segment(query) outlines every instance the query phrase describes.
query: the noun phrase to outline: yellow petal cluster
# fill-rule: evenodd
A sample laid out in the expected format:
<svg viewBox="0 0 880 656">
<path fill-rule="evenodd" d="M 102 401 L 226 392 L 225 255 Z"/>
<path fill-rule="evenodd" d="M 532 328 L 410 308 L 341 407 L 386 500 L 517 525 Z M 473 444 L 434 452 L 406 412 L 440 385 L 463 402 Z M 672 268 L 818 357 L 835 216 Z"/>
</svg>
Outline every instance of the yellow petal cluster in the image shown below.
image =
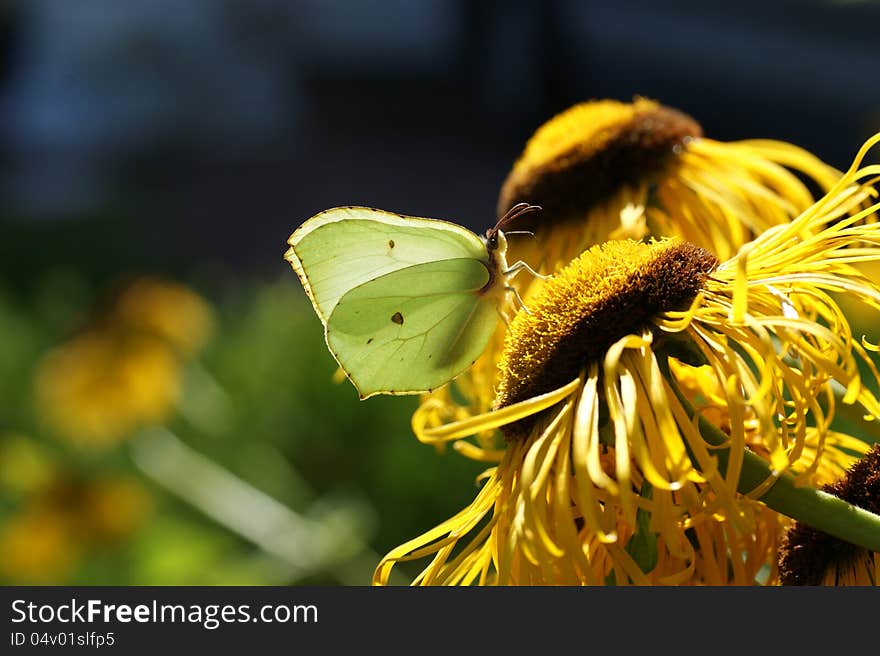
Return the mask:
<svg viewBox="0 0 880 656">
<path fill-rule="evenodd" d="M 498 464 L 488 470 L 475 501 L 455 517 L 388 554 L 376 571 L 375 582 L 384 583 L 396 562 L 430 557 L 416 583 L 429 584 L 656 584 L 777 583 L 775 555 L 788 521 L 755 500 L 785 471 L 796 472 L 800 484 L 816 484 L 847 467 L 861 449 L 856 440 L 831 428 L 838 406 L 858 404 L 869 419 L 880 416 L 876 391 L 880 377 L 867 352 L 875 347 L 854 337 L 837 300 L 846 296 L 872 310 L 880 309 L 880 285 L 864 277 L 855 265 L 880 260 L 880 224 L 874 223 L 877 165 L 861 165 L 879 134 L 862 147 L 850 169 L 815 203 L 768 227 L 725 259 L 713 257 L 703 245 L 668 239 L 650 243 L 618 242 L 587 250 L 549 280 L 533 283 L 525 300 L 530 311 L 518 314 L 503 342 L 503 352 L 484 357 L 498 366 L 498 382 L 487 388 L 468 379 L 459 389 L 479 393 L 469 408 L 441 395 L 428 396 L 413 417 L 413 430 L 424 443 L 453 443 L 463 455 Z M 746 495 L 738 487 L 747 448 L 768 461 L 772 475 Z M 707 440 L 698 428 L 694 411 L 728 435 L 723 446 Z M 492 391 L 491 409 L 474 412 Z M 499 428 L 507 443 L 489 445 Z"/>
</svg>

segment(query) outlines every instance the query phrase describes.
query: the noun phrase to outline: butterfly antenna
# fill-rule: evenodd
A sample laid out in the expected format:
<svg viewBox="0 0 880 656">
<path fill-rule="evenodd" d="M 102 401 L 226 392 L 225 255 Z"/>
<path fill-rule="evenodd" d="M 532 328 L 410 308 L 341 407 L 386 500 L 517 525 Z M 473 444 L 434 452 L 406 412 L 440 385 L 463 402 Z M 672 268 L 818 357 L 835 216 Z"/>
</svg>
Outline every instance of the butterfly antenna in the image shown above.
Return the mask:
<svg viewBox="0 0 880 656">
<path fill-rule="evenodd" d="M 539 206 L 530 204 L 525 202 L 521 202 L 516 204 L 510 208 L 502 218 L 497 222 L 495 226 L 487 231 L 486 235 L 488 239 L 494 236 L 504 227 L 523 215 L 535 211 L 543 209 Z"/>
</svg>

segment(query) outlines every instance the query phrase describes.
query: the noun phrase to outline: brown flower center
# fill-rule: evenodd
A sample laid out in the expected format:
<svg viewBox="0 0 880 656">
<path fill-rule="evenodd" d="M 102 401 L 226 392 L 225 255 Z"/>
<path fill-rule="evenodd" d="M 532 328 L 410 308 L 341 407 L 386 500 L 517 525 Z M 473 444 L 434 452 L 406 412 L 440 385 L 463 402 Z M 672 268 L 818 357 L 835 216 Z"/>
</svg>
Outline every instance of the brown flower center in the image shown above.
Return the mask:
<svg viewBox="0 0 880 656">
<path fill-rule="evenodd" d="M 540 205 L 544 211 L 520 223 L 525 227 L 534 228 L 542 223 L 581 219 L 587 212 L 625 187 L 651 181 L 663 172 L 673 157 L 676 147 L 686 142 L 688 138 L 702 136 L 702 129 L 694 119 L 678 111 L 643 98 L 631 104 L 605 100 L 579 104 L 556 116 L 536 131 L 505 181 L 500 194 L 497 210 L 500 218 L 518 201 Z"/>
<path fill-rule="evenodd" d="M 718 264 L 716 258 L 708 251 L 679 240 L 670 239 L 649 244 L 628 240 L 613 241 L 589 249 L 544 284 L 539 293 L 528 302 L 530 312 L 520 311 L 511 323 L 499 365 L 501 373 L 494 407 L 501 408 L 556 389 L 577 377 L 587 364 L 601 360 L 610 346 L 627 334 L 640 334 L 654 316 L 665 311 L 682 308 L 697 294 L 710 271 Z M 526 420 L 521 420 L 506 434 L 510 438 L 528 428 Z"/>
</svg>

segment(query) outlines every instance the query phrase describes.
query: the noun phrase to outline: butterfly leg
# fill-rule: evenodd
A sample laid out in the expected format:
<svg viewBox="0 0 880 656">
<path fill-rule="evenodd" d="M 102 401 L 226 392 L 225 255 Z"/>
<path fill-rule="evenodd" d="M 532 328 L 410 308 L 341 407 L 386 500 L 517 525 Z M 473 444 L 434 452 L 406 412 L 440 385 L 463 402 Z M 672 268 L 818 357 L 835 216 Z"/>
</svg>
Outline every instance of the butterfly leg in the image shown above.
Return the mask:
<svg viewBox="0 0 880 656">
<path fill-rule="evenodd" d="M 519 304 L 520 308 L 528 314 L 532 314 L 531 312 L 524 302 L 518 291 L 513 287 L 509 285 L 505 287 L 506 291 L 510 292 Z"/>
<path fill-rule="evenodd" d="M 510 320 L 506 312 L 503 311 L 500 306 L 496 306 L 496 311 L 501 318 L 504 322 L 506 327 L 509 329 L 510 325 Z"/>
<path fill-rule="evenodd" d="M 525 269 L 535 277 L 544 280 L 550 278 L 550 276 L 540 274 L 528 265 L 525 261 L 519 260 L 509 267 L 504 273 L 506 275 L 512 277 L 522 270 Z"/>
</svg>

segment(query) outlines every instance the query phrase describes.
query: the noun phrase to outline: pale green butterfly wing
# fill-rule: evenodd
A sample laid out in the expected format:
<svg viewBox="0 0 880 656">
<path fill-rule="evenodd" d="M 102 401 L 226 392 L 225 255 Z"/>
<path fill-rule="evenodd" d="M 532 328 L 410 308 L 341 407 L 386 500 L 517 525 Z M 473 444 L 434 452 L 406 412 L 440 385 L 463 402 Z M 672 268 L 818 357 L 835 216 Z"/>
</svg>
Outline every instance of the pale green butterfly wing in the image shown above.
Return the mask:
<svg viewBox="0 0 880 656">
<path fill-rule="evenodd" d="M 326 327 L 328 318 L 341 297 L 357 287 L 395 271 L 423 263 L 441 260 L 464 258 L 488 261 L 487 247 L 478 236 L 465 228 L 445 221 L 403 216 L 380 210 L 362 207 L 339 207 L 319 213 L 301 225 L 288 240 L 290 247 L 285 255 L 300 279 L 318 315 Z"/>
<path fill-rule="evenodd" d="M 486 265 L 473 258 L 454 258 L 414 265 L 388 274 L 359 286 L 342 296 L 329 317 L 326 333 L 328 347 L 364 399 L 377 393 L 404 394 L 428 391 L 444 384 L 469 367 L 485 349 L 499 318 L 496 306 L 497 296 L 482 293 L 491 279 Z"/>
</svg>

